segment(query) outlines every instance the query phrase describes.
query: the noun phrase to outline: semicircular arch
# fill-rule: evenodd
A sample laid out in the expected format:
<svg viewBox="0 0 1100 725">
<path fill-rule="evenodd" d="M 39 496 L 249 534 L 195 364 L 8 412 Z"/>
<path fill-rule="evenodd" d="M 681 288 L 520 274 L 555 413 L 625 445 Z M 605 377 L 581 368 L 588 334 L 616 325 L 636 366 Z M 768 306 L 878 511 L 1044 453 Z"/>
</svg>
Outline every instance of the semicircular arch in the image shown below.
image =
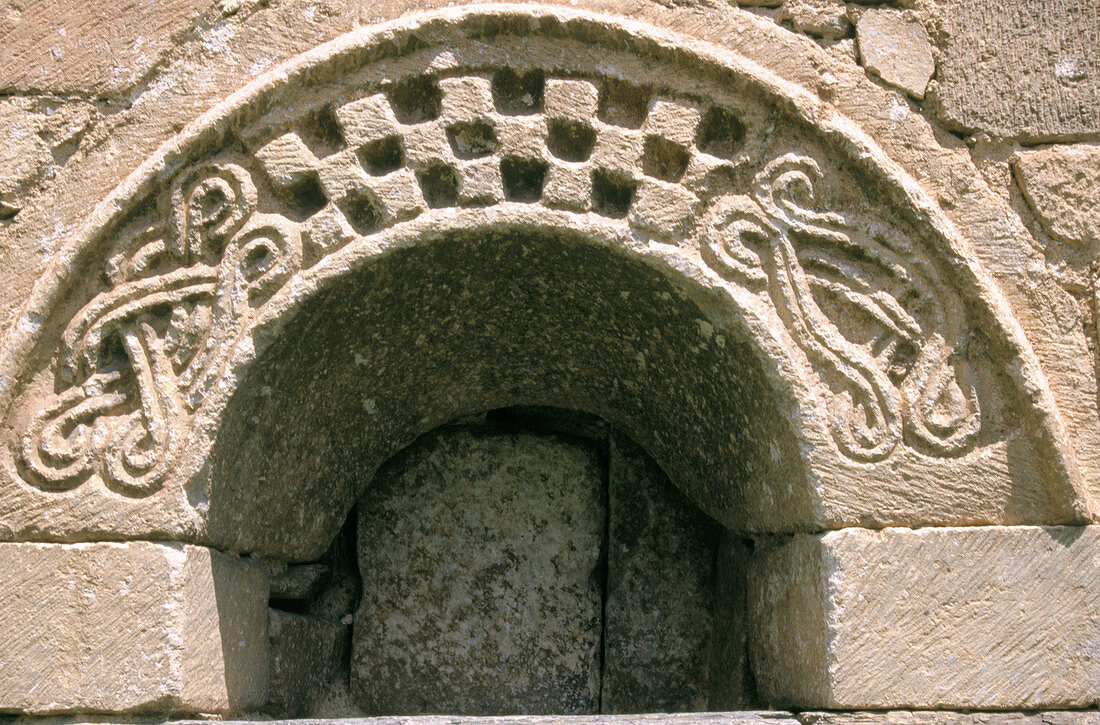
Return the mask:
<svg viewBox="0 0 1100 725">
<path fill-rule="evenodd" d="M 708 507 L 724 523 L 772 530 L 813 529 L 847 524 L 1053 522 L 1076 520 L 1085 508 L 1071 456 L 1061 449 L 1057 414 L 1033 357 L 999 294 L 969 256 L 965 242 L 912 180 L 845 119 L 811 96 L 731 53 L 634 23 L 560 9 L 507 7 L 443 11 L 349 34 L 270 72 L 198 120 L 133 174 L 96 212 L 37 287 L 0 363 L 5 380 L 6 426 L 15 433 L 3 462 L 19 519 L 7 527 L 18 536 L 157 535 L 207 537 L 216 483 L 205 479 L 229 401 L 299 309 L 373 260 L 453 234 L 525 229 L 576 235 L 658 271 L 699 310 L 699 329 L 726 330 L 750 349 L 794 442 L 799 481 L 784 473 L 757 487 L 750 517 Z M 82 516 L 43 527 L 44 511 L 77 498 Z M 794 511 L 767 492 L 798 487 L 808 504 Z"/>
</svg>

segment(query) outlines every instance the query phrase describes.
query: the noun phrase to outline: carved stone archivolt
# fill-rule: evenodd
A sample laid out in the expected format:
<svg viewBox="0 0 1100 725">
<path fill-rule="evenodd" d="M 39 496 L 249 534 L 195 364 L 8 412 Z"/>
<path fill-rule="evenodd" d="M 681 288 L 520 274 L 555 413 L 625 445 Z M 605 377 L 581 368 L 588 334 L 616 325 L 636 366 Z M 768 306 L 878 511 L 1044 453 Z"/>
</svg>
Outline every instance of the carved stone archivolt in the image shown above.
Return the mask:
<svg viewBox="0 0 1100 725">
<path fill-rule="evenodd" d="M 55 341 L 32 330 L 6 361 L 6 375 L 28 376 L 32 345 L 50 349 L 49 390 L 4 391 L 24 414 L 9 449 L 20 484 L 44 492 L 69 491 L 95 479 L 123 498 L 149 497 L 163 488 L 196 436 L 195 419 L 238 383 L 234 359 L 254 353 L 256 321 L 292 307 L 308 281 L 336 273 L 338 255 L 378 253 L 408 224 L 443 230 L 468 216 L 612 230 L 634 254 L 652 254 L 664 267 L 716 290 L 774 322 L 772 350 L 789 340 L 790 370 L 811 370 L 820 406 L 835 454 L 854 464 L 875 464 L 905 454 L 929 462 L 979 455 L 983 448 L 1023 434 L 1041 451 L 1056 450 L 1042 391 L 1019 376 L 1027 346 L 1011 328 L 997 328 L 1000 313 L 957 237 L 906 179 L 842 124 L 814 124 L 815 106 L 756 69 L 692 57 L 719 70 L 687 73 L 657 39 L 556 11 L 499 10 L 450 15 L 346 40 L 267 78 L 189 131 L 108 204 L 119 212 L 95 219 L 85 244 L 106 281 L 67 319 L 57 321 L 65 279 L 39 293 L 28 312 L 54 321 Z M 1072 490 L 1072 471 L 1064 467 L 1055 477 Z"/>
<path fill-rule="evenodd" d="M 704 258 L 729 281 L 766 291 L 793 339 L 811 360 L 824 381 L 835 391 L 831 428 L 841 453 L 856 460 L 871 461 L 886 459 L 903 439 L 937 457 L 960 455 L 973 447 L 981 431 L 981 407 L 965 357 L 966 327 L 959 304 L 929 261 L 913 253 L 913 241 L 887 233 L 867 233 L 857 230 L 844 213 L 814 209 L 815 188 L 822 182 L 820 166 L 812 157 L 790 154 L 768 161 L 754 178 L 750 195 L 722 197 L 707 213 L 700 236 Z"/>
</svg>

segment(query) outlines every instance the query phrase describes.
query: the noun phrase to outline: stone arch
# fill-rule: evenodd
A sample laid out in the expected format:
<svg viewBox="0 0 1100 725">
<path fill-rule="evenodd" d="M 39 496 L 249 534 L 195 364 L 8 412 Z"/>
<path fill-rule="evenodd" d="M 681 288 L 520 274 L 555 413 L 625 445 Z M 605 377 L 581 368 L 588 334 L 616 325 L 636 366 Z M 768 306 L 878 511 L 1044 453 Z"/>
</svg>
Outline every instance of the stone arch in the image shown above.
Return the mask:
<svg viewBox="0 0 1100 725">
<path fill-rule="evenodd" d="M 350 34 L 265 75 L 198 120 L 137 171 L 95 211 L 30 299 L 0 366 L 10 444 L 4 454 L 7 538 L 46 539 L 165 537 L 296 557 L 286 544 L 240 533 L 241 511 L 220 505 L 219 486 L 244 484 L 215 479 L 218 438 L 267 351 L 302 309 L 360 271 L 460 235 L 530 232 L 544 238 L 583 238 L 610 261 L 652 269 L 688 302 L 703 337 L 730 335 L 760 372 L 780 437 L 790 434 L 793 469 L 776 466 L 745 484 L 748 493 L 726 512 L 696 490 L 696 500 L 730 526 L 767 531 L 816 530 L 844 525 L 1078 522 L 1087 508 L 1071 456 L 1063 448 L 1058 416 L 1037 364 L 999 294 L 970 257 L 966 243 L 918 187 L 853 126 L 809 95 L 730 53 L 636 24 L 561 9 L 510 8 L 449 10 Z M 771 454 L 760 446 L 756 459 L 767 470 Z M 295 528 L 288 538 L 308 541 L 310 532 Z"/>
</svg>

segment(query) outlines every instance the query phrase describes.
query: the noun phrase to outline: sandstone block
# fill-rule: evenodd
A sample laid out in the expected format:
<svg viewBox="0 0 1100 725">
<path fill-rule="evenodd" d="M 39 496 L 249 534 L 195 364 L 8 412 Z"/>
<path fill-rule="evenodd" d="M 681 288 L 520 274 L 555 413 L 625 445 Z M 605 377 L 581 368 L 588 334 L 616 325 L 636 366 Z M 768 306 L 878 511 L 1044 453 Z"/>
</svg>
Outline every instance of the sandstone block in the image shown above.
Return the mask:
<svg viewBox="0 0 1100 725">
<path fill-rule="evenodd" d="M 778 13 L 778 18 L 789 23 L 797 31 L 820 37 L 834 39 L 844 37 L 850 27 L 850 21 L 847 16 L 845 4 L 836 0 L 785 0 Z"/>
<path fill-rule="evenodd" d="M 161 0 L 157 2 L 103 2 L 75 3 L 64 0 L 36 0 L 32 2 L 6 3 L 0 21 L 0 87 L 64 94 L 80 92 L 119 95 L 140 82 L 173 48 L 181 32 L 200 19 L 213 20 L 220 14 L 216 0 Z"/>
<path fill-rule="evenodd" d="M 865 67 L 888 83 L 902 89 L 911 96 L 922 99 L 935 69 L 931 43 L 927 33 L 920 23 L 899 11 L 887 9 L 870 9 L 861 15 L 856 27 L 860 60 Z"/>
<path fill-rule="evenodd" d="M 252 562 L 201 547 L 134 542 L 74 544 L 0 544 L 0 590 L 6 593 L 0 613 L 0 664 L 0 709 L 39 713 L 72 711 L 99 712 L 155 711 L 162 712 L 221 712 L 258 707 L 266 699 L 268 679 L 267 580 L 261 569 Z"/>
<path fill-rule="evenodd" d="M 604 523 L 603 472 L 593 446 L 554 436 L 452 428 L 426 436 L 380 471 L 359 504 L 358 553 L 364 593 L 353 629 L 351 685 L 354 698 L 367 714 L 446 712 L 458 715 L 527 712 L 585 713 L 598 711 L 601 586 L 599 567 Z"/>
<path fill-rule="evenodd" d="M 1088 144 L 1058 146 L 1020 152 L 1015 156 L 1013 166 L 1016 178 L 1027 201 L 1047 233 L 1057 240 L 1087 247 L 1094 247 L 1100 243 L 1100 146 Z"/>
<path fill-rule="evenodd" d="M 801 713 L 798 718 L 802 725 L 1097 725 L 1100 721 L 1100 711 L 1055 711 L 1036 713 L 1013 712 L 1009 713 L 969 713 L 953 711 L 890 711 L 886 712 L 853 712 L 847 713 L 813 712 Z"/>
<path fill-rule="evenodd" d="M 0 221 L 11 218 L 20 210 L 24 196 L 30 192 L 35 184 L 54 175 L 76 149 L 94 116 L 91 104 L 77 101 L 69 102 L 12 96 L 0 99 L 0 157 L 5 160 L 0 166 Z"/>
<path fill-rule="evenodd" d="M 1057 138 L 1100 131 L 1100 38 L 1100 5 L 1092 0 L 1059 0 L 1048 2 L 1021 3 L 1010 0 L 966 0 L 943 4 L 943 26 L 947 39 L 946 52 L 938 72 L 940 111 L 944 121 L 963 128 L 1032 139 Z"/>
<path fill-rule="evenodd" d="M 1100 527 L 979 527 L 880 530 L 848 529 L 816 535 L 799 535 L 758 548 L 748 587 L 752 657 L 761 699 L 767 703 L 824 708 L 935 708 L 1024 709 L 1087 707 L 1100 698 L 1100 657 L 1097 652 L 1100 623 L 1100 595 L 1094 582 L 1100 559 Z"/>
</svg>

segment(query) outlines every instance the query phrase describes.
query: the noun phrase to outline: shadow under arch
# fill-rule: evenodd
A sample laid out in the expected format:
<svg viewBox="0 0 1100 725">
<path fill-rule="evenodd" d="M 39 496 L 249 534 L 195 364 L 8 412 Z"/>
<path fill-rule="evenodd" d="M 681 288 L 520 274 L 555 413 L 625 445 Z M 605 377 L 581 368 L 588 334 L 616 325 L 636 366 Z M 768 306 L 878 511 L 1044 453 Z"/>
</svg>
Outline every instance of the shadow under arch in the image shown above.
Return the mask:
<svg viewBox="0 0 1100 725">
<path fill-rule="evenodd" d="M 778 510 L 791 519 L 811 520 L 812 498 L 795 434 L 750 342 L 735 329 L 718 329 L 691 297 L 651 265 L 568 230 L 503 226 L 444 233 L 429 243 L 400 247 L 329 281 L 281 323 L 277 338 L 258 354 L 219 417 L 218 431 L 199 480 L 209 487 L 208 537 L 229 549 L 261 551 L 294 560 L 314 559 L 328 545 L 373 471 L 418 436 L 452 419 L 490 408 L 531 403 L 580 410 L 601 416 L 639 442 L 697 506 L 730 529 L 753 529 L 756 521 L 773 521 Z"/>
</svg>

